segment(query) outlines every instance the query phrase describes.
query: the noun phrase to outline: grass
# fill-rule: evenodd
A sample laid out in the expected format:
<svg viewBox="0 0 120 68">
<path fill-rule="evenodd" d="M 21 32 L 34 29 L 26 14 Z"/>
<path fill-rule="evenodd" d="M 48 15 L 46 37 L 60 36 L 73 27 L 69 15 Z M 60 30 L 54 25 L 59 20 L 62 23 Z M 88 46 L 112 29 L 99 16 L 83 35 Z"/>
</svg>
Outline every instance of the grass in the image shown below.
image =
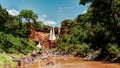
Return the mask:
<svg viewBox="0 0 120 68">
<path fill-rule="evenodd" d="M 1 67 L 0 68 L 5 68 L 2 66 L 1 65 L 7 64 L 11 64 L 12 66 L 12 68 L 16 68 L 14 67 L 18 64 L 17 63 L 13 61 L 11 57 L 7 54 L 6 53 L 2 53 L 1 55 L 0 53 L 0 64 Z"/>
</svg>

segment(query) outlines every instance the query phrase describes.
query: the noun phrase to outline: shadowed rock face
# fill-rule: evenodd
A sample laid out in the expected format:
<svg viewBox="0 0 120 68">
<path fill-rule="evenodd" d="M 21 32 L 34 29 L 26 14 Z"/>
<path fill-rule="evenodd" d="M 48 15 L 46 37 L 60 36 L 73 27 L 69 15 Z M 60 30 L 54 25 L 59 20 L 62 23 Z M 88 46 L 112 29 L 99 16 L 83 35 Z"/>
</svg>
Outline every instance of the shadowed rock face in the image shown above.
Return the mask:
<svg viewBox="0 0 120 68">
<path fill-rule="evenodd" d="M 32 29 L 30 30 L 31 32 L 28 37 L 31 39 L 33 39 L 36 43 L 36 45 L 39 44 L 40 41 L 40 43 L 42 46 L 42 47 L 46 49 L 47 48 L 48 49 L 54 47 L 55 47 L 56 41 L 57 43 L 54 29 L 53 27 L 52 29 L 48 31 L 51 33 L 39 31 L 36 31 Z"/>
</svg>

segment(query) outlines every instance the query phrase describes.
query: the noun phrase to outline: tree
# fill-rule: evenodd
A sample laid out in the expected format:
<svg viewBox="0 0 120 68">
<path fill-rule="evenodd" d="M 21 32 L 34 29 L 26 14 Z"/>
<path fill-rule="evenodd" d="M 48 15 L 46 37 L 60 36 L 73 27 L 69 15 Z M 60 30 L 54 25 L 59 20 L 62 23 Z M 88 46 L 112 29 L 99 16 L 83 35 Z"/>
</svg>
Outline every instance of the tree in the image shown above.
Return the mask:
<svg viewBox="0 0 120 68">
<path fill-rule="evenodd" d="M 21 23 L 23 22 L 21 21 L 22 15 L 20 16 L 15 16 L 9 15 L 9 14 L 6 9 L 2 8 L 1 4 L 0 6 L 0 51 L 3 51 L 9 53 L 27 53 L 31 51 L 32 50 L 36 49 L 35 45 L 34 47 L 35 43 L 33 40 L 29 40 L 28 38 L 29 28 L 28 30 L 27 26 L 25 26 L 26 23 Z M 35 22 L 37 17 L 37 14 L 36 17 L 34 13 L 30 11 L 26 17 L 28 16 L 27 20 L 28 19 L 29 19 L 28 21 L 32 20 L 33 21 Z M 30 25 L 35 23 L 28 23 L 26 24 L 30 24 Z M 24 15 L 23 16 L 24 18 Z"/>
<path fill-rule="evenodd" d="M 0 31 L 6 32 L 7 33 L 11 33 L 9 32 L 13 33 L 11 32 L 19 28 L 20 27 L 19 23 L 20 25 L 20 20 L 19 22 L 20 18 L 19 20 L 17 16 L 13 16 L 9 15 L 9 14 L 6 9 L 2 8 L 1 4 L 0 7 Z"/>
<path fill-rule="evenodd" d="M 5 8 L 4 10 L 0 4 L 0 31 L 3 31 L 5 27 L 4 28 L 5 23 L 7 23 L 9 19 L 9 15 L 10 16 L 6 10 Z"/>
<path fill-rule="evenodd" d="M 37 14 L 36 14 L 31 10 L 21 10 L 20 15 L 20 17 L 26 19 L 28 23 L 29 22 L 30 24 L 31 21 L 35 23 L 37 18 L 38 18 Z"/>
<path fill-rule="evenodd" d="M 101 55 L 102 54 L 105 58 L 105 55 L 108 55 L 109 53 L 113 53 L 112 50 L 112 49 L 115 50 L 119 50 L 120 46 L 120 39 L 119 41 L 120 35 L 120 20 L 119 22 L 120 16 L 120 10 L 119 5 L 120 7 L 120 1 L 118 0 L 80 0 L 79 4 L 86 5 L 84 4 L 90 3 L 90 7 L 88 8 L 87 13 L 83 14 L 80 14 L 76 19 L 77 22 L 79 22 L 79 25 L 82 26 L 84 26 L 88 21 L 91 25 L 92 23 L 92 27 L 90 27 L 90 30 L 88 35 L 88 39 L 87 41 L 91 44 L 92 48 L 93 48 L 97 47 L 102 49 Z M 111 49 L 107 49 L 108 46 Z M 116 45 L 112 45 L 113 44 L 113 43 L 117 45 L 115 46 Z M 87 29 L 85 28 L 83 27 L 83 29 Z M 109 45 L 110 43 L 111 45 L 110 47 Z"/>
<path fill-rule="evenodd" d="M 65 33 L 69 34 L 71 29 L 76 23 L 75 21 L 71 20 L 63 20 L 61 23 L 61 34 L 65 34 Z"/>
<path fill-rule="evenodd" d="M 38 47 L 35 47 L 35 42 L 34 41 L 29 39 L 29 40 L 26 38 L 16 37 L 11 34 L 7 34 L 2 32 L 0 32 L 0 47 L 2 50 L 3 51 L 9 53 L 27 53 L 31 51 L 32 50 L 36 49 Z"/>
<path fill-rule="evenodd" d="M 36 28 L 38 29 L 43 27 L 43 22 L 42 21 L 38 21 L 34 23 Z"/>
<path fill-rule="evenodd" d="M 94 0 L 80 0 L 79 4 L 81 4 L 85 5 L 85 4 L 93 1 Z"/>
</svg>

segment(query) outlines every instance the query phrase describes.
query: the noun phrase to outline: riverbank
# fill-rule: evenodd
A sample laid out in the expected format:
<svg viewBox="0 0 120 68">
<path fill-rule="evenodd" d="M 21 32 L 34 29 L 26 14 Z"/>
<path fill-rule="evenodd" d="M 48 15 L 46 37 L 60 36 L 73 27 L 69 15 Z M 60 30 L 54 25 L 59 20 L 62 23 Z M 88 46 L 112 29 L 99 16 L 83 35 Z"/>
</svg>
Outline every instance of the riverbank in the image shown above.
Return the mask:
<svg viewBox="0 0 120 68">
<path fill-rule="evenodd" d="M 14 56 L 13 58 L 14 58 L 13 60 L 18 63 L 17 67 L 15 68 L 119 68 L 120 66 L 120 64 L 118 63 L 111 63 L 100 61 L 89 61 L 84 58 L 78 57 L 73 56 L 75 55 L 57 55 L 52 53 L 52 51 L 39 51 L 41 52 L 36 52 L 36 55 L 35 53 L 27 56 L 22 57 L 18 59 L 16 57 L 16 60 Z"/>
</svg>

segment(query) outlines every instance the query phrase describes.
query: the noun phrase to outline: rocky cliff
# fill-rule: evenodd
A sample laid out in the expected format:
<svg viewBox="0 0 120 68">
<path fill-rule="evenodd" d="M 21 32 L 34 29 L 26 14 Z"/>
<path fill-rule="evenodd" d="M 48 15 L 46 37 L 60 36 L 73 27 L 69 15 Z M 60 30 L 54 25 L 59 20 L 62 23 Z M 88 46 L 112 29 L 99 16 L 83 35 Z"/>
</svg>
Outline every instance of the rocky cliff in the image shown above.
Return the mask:
<svg viewBox="0 0 120 68">
<path fill-rule="evenodd" d="M 55 45 L 57 41 L 55 40 L 49 40 L 50 35 L 49 31 L 50 33 L 50 29 L 45 30 L 43 29 L 38 30 L 40 31 L 33 30 L 35 29 L 30 29 L 30 33 L 28 37 L 31 39 L 32 39 L 36 42 L 36 46 L 40 41 L 40 43 L 42 46 L 42 47 L 46 49 L 47 48 L 48 49 L 54 47 L 55 47 Z"/>
</svg>

